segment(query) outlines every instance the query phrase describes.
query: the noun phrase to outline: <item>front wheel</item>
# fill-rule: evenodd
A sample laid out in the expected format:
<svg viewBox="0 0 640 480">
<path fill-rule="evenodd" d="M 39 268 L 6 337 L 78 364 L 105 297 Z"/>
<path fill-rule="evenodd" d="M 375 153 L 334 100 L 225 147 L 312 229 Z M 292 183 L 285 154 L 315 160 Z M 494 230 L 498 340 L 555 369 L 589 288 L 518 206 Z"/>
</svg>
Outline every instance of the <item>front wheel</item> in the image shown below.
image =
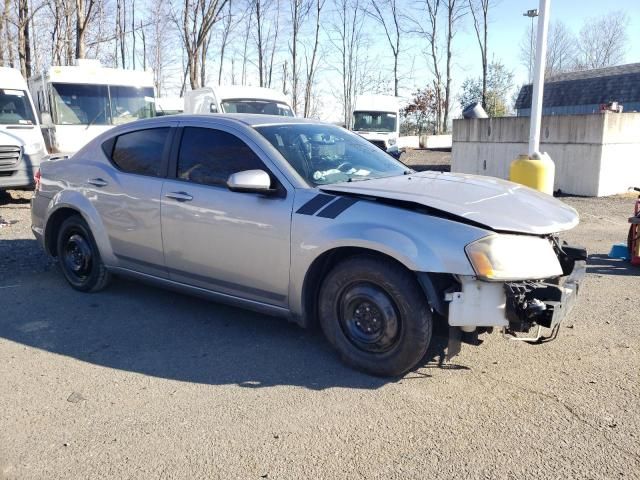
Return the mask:
<svg viewBox="0 0 640 480">
<path fill-rule="evenodd" d="M 319 296 L 319 316 L 321 325 L 326 337 L 338 351 L 345 362 L 368 373 L 381 376 L 396 376 L 404 373 L 415 366 L 425 354 L 431 338 L 432 324 L 431 310 L 424 294 L 412 273 L 393 261 L 370 255 L 362 255 L 347 259 L 334 267 L 324 279 Z"/>
<path fill-rule="evenodd" d="M 85 292 L 94 292 L 102 289 L 109 283 L 110 275 L 102 261 L 95 241 L 85 220 L 80 215 L 73 215 L 64 221 L 59 230 L 57 240 L 57 254 L 60 267 L 67 281 L 74 289 Z"/>
</svg>

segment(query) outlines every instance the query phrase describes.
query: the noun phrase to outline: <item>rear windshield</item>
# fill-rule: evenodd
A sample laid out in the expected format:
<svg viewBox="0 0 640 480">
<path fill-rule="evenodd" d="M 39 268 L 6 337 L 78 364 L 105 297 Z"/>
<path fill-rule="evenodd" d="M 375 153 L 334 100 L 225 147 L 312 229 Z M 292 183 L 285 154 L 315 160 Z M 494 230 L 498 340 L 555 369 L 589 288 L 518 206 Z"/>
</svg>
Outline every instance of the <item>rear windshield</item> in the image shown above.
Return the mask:
<svg viewBox="0 0 640 480">
<path fill-rule="evenodd" d="M 0 124 L 7 125 L 31 125 L 35 124 L 35 116 L 26 91 L 22 90 L 0 89 Z"/>
</svg>

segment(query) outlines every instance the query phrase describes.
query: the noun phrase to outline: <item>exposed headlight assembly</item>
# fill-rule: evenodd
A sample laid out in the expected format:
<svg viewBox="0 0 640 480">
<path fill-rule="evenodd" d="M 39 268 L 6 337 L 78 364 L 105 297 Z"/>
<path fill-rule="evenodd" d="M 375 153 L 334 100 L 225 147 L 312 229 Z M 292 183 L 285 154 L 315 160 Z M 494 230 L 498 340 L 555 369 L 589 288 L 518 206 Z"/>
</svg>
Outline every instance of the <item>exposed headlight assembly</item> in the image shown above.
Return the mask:
<svg viewBox="0 0 640 480">
<path fill-rule="evenodd" d="M 392 137 L 388 139 L 388 145 L 390 146 L 394 146 L 396 143 L 396 138 Z"/>
<path fill-rule="evenodd" d="M 562 275 L 562 269 L 552 245 L 549 240 L 533 236 L 497 234 L 482 238 L 466 246 L 465 251 L 470 262 L 478 278 L 489 281 L 505 281 L 543 279 Z"/>
</svg>

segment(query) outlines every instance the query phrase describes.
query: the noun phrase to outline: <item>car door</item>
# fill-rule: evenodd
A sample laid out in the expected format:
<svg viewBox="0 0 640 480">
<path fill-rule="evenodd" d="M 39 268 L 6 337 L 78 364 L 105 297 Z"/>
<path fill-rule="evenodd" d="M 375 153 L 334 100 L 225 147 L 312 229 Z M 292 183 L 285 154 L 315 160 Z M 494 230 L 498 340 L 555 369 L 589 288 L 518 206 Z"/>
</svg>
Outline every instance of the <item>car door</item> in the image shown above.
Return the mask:
<svg viewBox="0 0 640 480">
<path fill-rule="evenodd" d="M 164 262 L 160 217 L 160 202 L 162 187 L 167 169 L 169 151 L 171 147 L 172 124 L 166 123 L 153 128 L 133 129 L 110 139 L 102 145 L 102 150 L 109 160 L 110 165 L 95 163 L 91 171 L 85 174 L 87 185 L 85 193 L 94 204 L 107 231 L 112 249 L 117 262 L 117 266 L 138 272 L 167 278 L 167 274 Z"/>
<path fill-rule="evenodd" d="M 193 124 L 185 124 L 176 137 L 176 146 L 168 178 L 162 189 L 162 231 L 166 264 L 171 280 L 242 298 L 285 307 L 288 302 L 290 253 L 290 226 L 294 191 L 282 176 L 274 170 L 265 154 L 243 132 L 223 127 L 212 128 Z M 239 171 L 261 169 L 269 174 L 278 193 L 270 195 L 229 191 L 226 184 L 229 175 Z"/>
</svg>

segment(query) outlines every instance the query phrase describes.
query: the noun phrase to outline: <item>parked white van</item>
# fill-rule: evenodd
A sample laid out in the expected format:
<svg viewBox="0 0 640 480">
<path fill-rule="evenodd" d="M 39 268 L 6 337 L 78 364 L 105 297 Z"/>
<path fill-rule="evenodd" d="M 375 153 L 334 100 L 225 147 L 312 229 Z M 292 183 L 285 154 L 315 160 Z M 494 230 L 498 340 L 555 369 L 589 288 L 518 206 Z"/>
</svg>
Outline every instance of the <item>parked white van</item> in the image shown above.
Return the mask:
<svg viewBox="0 0 640 480">
<path fill-rule="evenodd" d="M 53 66 L 41 74 L 29 79 L 30 90 L 40 114 L 50 152 L 68 154 L 74 153 L 98 135 L 115 126 L 135 120 L 155 116 L 155 101 L 153 75 L 151 71 L 136 71 L 102 67 L 98 60 L 77 60 L 76 66 Z"/>
<path fill-rule="evenodd" d="M 294 113 L 285 95 L 277 90 L 262 87 L 240 86 L 213 86 L 187 91 L 185 95 L 184 106 L 184 113 L 242 113 L 276 115 L 293 117 Z"/>
<path fill-rule="evenodd" d="M 10 189 L 28 188 L 33 185 L 35 172 L 47 154 L 37 115 L 26 82 L 18 70 L 6 67 L 0 67 L 0 190 Z"/>
<path fill-rule="evenodd" d="M 388 153 L 398 158 L 400 153 L 398 142 L 400 134 L 400 101 L 397 97 L 385 95 L 363 95 L 357 97 L 353 113 L 353 131 Z"/>
</svg>

